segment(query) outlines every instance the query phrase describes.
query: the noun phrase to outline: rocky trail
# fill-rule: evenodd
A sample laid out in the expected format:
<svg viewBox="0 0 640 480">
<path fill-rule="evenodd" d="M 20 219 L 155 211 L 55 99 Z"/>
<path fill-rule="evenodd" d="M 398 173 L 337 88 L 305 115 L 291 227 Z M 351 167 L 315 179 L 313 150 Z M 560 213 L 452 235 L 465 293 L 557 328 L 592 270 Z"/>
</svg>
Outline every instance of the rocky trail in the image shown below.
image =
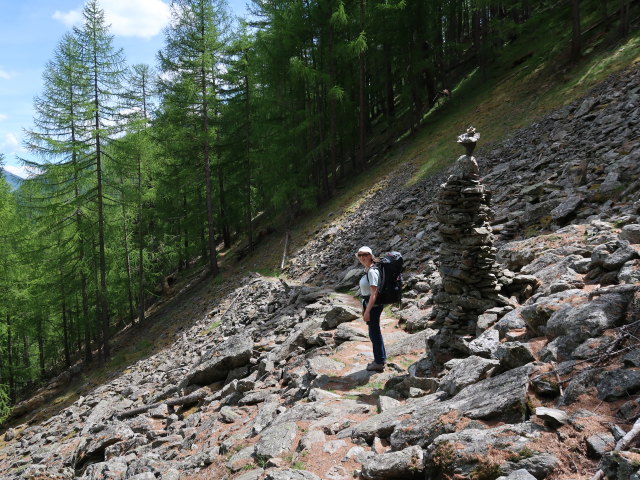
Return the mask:
<svg viewBox="0 0 640 480">
<path fill-rule="evenodd" d="M 473 338 L 460 338 L 457 353 L 437 368 L 428 349 L 440 332 L 437 301 L 443 292 L 453 295 L 441 272 L 442 239 L 434 201 L 451 170 L 406 188 L 410 167 L 384 178 L 356 204 L 327 217 L 310 241 L 291 258 L 283 279 L 249 275 L 217 303 L 192 297 L 202 308 L 182 311 L 199 317 L 166 334 L 166 347 L 132 365 L 110 381 L 84 393 L 77 401 L 43 421 L 34 419 L 6 432 L 0 446 L 0 477 L 8 479 L 240 479 L 244 480 L 353 479 L 587 480 L 600 469 L 608 480 L 639 480 L 640 454 L 636 437 L 614 449 L 640 416 L 640 73 L 637 66 L 609 79 L 583 99 L 552 113 L 498 145 L 484 146 L 477 154 L 483 184 L 490 193 L 492 240 L 496 243 L 494 273 L 498 303 L 479 314 Z M 365 243 L 376 251 L 401 250 L 407 261 L 403 304 L 385 309 L 383 329 L 389 360 L 384 373 L 373 373 L 364 369 L 372 356 L 358 301 L 352 293 L 361 272 L 352 253 Z"/>
</svg>

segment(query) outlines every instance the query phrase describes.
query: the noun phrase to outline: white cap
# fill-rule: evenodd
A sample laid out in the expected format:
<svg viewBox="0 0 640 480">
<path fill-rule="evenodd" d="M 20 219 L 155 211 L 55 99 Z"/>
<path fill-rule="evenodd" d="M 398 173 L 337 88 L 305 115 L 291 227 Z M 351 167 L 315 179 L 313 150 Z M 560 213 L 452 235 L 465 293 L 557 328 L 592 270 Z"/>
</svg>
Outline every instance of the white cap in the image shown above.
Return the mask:
<svg viewBox="0 0 640 480">
<path fill-rule="evenodd" d="M 367 246 L 363 246 L 357 251 L 356 256 L 361 253 L 367 253 L 373 256 L 373 253 L 371 248 Z"/>
</svg>

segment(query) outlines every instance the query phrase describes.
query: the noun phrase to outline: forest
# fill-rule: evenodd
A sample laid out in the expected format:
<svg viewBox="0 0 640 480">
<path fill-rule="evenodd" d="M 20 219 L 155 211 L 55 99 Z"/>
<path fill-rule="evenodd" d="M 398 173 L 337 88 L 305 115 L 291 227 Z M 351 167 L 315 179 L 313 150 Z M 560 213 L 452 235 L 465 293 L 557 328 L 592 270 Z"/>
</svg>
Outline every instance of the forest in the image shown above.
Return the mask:
<svg viewBox="0 0 640 480">
<path fill-rule="evenodd" d="M 583 54 L 584 18 L 619 37 L 628 36 L 633 8 L 631 0 L 588 1 L 572 0 L 251 0 L 247 19 L 233 19 L 225 0 L 176 0 L 171 3 L 172 17 L 155 65 L 127 65 L 124 51 L 116 49 L 98 0 L 88 0 L 83 11 L 83 25 L 68 32 L 58 41 L 44 70 L 44 87 L 34 100 L 36 114 L 25 145 L 38 161 L 27 162 L 36 173 L 14 191 L 0 178 L 0 402 L 5 406 L 20 399 L 44 381 L 79 362 L 103 362 L 110 357 L 110 341 L 115 332 L 128 325 L 144 322 L 147 309 L 163 295 L 162 285 L 170 274 L 199 264 L 208 270 L 210 279 L 220 275 L 219 256 L 233 246 L 245 254 L 251 252 L 267 225 L 286 225 L 333 197 L 340 187 L 356 174 L 365 174 L 384 149 L 402 137 L 415 133 L 428 112 L 455 93 L 455 86 L 473 71 L 487 71 L 503 48 L 528 29 L 545 34 L 545 20 L 552 12 L 562 18 L 567 55 L 575 61 Z"/>
</svg>

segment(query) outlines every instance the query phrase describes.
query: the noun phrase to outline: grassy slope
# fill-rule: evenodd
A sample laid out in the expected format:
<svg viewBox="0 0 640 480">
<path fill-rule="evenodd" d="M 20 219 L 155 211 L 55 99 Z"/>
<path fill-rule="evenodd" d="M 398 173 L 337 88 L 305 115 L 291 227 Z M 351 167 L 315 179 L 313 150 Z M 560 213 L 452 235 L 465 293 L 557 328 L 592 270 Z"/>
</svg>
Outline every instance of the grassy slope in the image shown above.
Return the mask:
<svg viewBox="0 0 640 480">
<path fill-rule="evenodd" d="M 416 171 L 412 182 L 444 168 L 455 160 L 463 151 L 454 141 L 470 124 L 482 133 L 481 145 L 502 140 L 514 130 L 532 122 L 546 112 L 579 98 L 608 75 L 626 68 L 640 60 L 640 35 L 637 31 L 624 43 L 612 44 L 605 36 L 593 37 L 585 49 L 585 57 L 578 64 L 569 64 L 566 60 L 570 31 L 563 16 L 567 12 L 549 11 L 548 15 L 527 26 L 525 34 L 512 44 L 505 47 L 485 71 L 475 70 L 454 88 L 452 99 L 427 113 L 423 120 L 423 127 L 416 136 L 399 139 L 394 146 L 363 174 L 343 184 L 335 198 L 302 219 L 292 228 L 289 252 L 293 252 L 304 244 L 323 225 L 334 222 L 357 205 L 363 192 L 368 191 L 384 176 L 398 168 L 411 168 Z M 253 253 L 239 262 L 234 261 L 234 249 L 223 255 L 221 276 L 214 281 L 203 281 L 180 298 L 170 301 L 151 318 L 147 325 L 123 333 L 114 346 L 114 356 L 108 364 L 85 373 L 49 404 L 50 410 L 38 412 L 37 418 L 44 419 L 75 400 L 79 394 L 114 377 L 128 366 L 170 344 L 176 330 L 189 325 L 232 289 L 241 276 L 251 271 L 276 274 L 279 270 L 284 244 L 284 227 L 279 233 L 268 235 Z M 541 41 L 534 33 L 544 26 L 550 34 Z M 594 20 L 587 17 L 582 22 L 587 25 Z"/>
</svg>

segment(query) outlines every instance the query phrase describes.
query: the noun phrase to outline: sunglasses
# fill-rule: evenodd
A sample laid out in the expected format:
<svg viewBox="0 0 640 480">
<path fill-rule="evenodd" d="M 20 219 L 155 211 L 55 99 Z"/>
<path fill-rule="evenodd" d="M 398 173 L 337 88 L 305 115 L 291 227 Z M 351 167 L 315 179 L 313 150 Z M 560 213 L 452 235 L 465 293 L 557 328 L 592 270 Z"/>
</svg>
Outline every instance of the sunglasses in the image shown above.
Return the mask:
<svg viewBox="0 0 640 480">
<path fill-rule="evenodd" d="M 357 256 L 359 257 L 363 257 L 368 256 L 371 254 L 367 253 L 358 253 Z"/>
</svg>

